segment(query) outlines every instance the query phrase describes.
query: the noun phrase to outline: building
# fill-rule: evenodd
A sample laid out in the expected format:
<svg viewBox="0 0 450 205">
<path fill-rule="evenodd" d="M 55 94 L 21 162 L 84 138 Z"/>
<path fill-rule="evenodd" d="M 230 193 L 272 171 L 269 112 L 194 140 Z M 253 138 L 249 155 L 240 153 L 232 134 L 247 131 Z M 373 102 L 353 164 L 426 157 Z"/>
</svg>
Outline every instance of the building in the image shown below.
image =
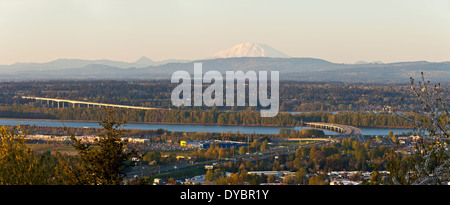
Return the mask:
<svg viewBox="0 0 450 205">
<path fill-rule="evenodd" d="M 129 139 L 130 142 L 139 143 L 147 143 L 151 140 L 147 139 L 135 138 L 133 139 Z"/>
<path fill-rule="evenodd" d="M 185 180 L 185 184 L 188 185 L 204 184 L 206 182 L 205 177 L 205 175 L 198 175 L 200 176 L 195 176 L 191 178 Z"/>
<path fill-rule="evenodd" d="M 202 149 L 207 149 L 212 145 L 210 144 L 215 144 L 222 148 L 230 148 L 235 147 L 233 148 L 238 149 L 243 146 L 247 146 L 249 144 L 242 142 L 229 141 L 213 140 L 209 141 L 190 141 L 186 143 L 187 146 L 196 147 Z"/>
<path fill-rule="evenodd" d="M 154 185 L 163 185 L 164 184 L 162 179 L 156 178 L 155 178 L 153 182 Z"/>
</svg>

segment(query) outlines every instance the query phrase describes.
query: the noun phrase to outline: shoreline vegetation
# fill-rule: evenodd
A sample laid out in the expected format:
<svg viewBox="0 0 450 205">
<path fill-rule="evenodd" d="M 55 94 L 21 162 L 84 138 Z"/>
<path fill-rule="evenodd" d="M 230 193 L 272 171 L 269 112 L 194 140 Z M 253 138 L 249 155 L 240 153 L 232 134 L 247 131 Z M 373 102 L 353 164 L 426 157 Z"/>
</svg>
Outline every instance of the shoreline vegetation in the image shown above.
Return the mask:
<svg viewBox="0 0 450 205">
<path fill-rule="evenodd" d="M 127 122 L 127 124 L 154 124 L 175 125 L 192 125 L 213 126 L 233 126 L 254 127 L 276 127 L 289 128 L 298 127 L 296 126 L 280 126 L 272 125 L 274 126 L 268 125 L 264 126 L 250 125 L 243 125 L 225 124 L 217 125 L 219 124 L 205 123 L 179 123 L 159 122 Z M 13 117 L 8 118 L 0 117 L 0 120 L 6 120 L 27 121 L 42 121 L 63 122 L 89 122 L 96 123 L 99 121 L 91 120 L 69 120 L 49 119 L 45 119 L 23 118 L 11 118 Z M 386 126 L 370 127 L 360 126 L 358 128 L 382 129 L 390 129 L 388 128 L 397 129 L 412 129 L 415 127 L 411 126 L 404 126 L 406 127 L 400 126 Z M 303 127 L 307 127 L 304 124 Z M 297 125 L 300 126 L 302 125 Z"/>
<path fill-rule="evenodd" d="M 139 110 L 121 109 L 117 109 L 117 117 L 125 119 L 127 123 L 142 124 L 192 125 L 221 126 L 273 127 L 281 127 L 290 128 L 298 126 L 304 126 L 304 122 L 322 122 L 326 123 L 348 125 L 363 128 L 377 128 L 384 129 L 388 128 L 397 129 L 410 129 L 414 127 L 405 120 L 391 113 L 376 113 L 361 111 L 331 113 L 329 112 L 319 112 L 299 113 L 293 114 L 284 112 L 279 114 L 273 118 L 260 118 L 258 111 L 224 111 L 210 110 L 206 111 L 202 110 L 149 110 L 145 111 Z M 0 106 L 0 119 L 7 120 L 25 120 L 48 121 L 73 122 L 99 122 L 105 111 L 105 108 L 68 108 L 54 109 L 23 105 L 19 106 Z M 406 114 L 414 118 L 419 117 L 412 114 Z"/>
<path fill-rule="evenodd" d="M 204 123 L 181 123 L 161 122 L 127 122 L 126 124 L 154 124 L 175 125 L 194 125 L 215 126 L 233 126 L 254 127 L 284 127 L 289 128 L 296 127 L 295 125 L 293 126 L 286 126 L 266 125 L 262 126 L 256 125 L 244 125 L 228 124 L 224 124 Z M 28 121 L 44 121 L 65 122 L 91 122 L 95 123 L 99 121 L 91 120 L 69 120 L 49 119 L 44 119 L 24 118 L 6 118 L 0 117 L 0 120 L 14 120 L 21 121 L 19 120 Z"/>
</svg>

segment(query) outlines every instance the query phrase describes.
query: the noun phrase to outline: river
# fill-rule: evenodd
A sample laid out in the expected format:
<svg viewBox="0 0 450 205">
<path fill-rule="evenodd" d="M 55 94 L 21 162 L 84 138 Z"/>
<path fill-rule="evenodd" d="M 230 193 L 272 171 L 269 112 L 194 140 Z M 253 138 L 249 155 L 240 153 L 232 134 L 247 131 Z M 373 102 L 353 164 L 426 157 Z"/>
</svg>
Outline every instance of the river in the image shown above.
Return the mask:
<svg viewBox="0 0 450 205">
<path fill-rule="evenodd" d="M 237 132 L 251 134 L 251 133 L 262 134 L 278 134 L 279 130 L 286 127 L 266 127 L 244 126 L 230 126 L 208 125 L 175 124 L 160 124 L 138 123 L 127 123 L 125 126 L 126 129 L 144 129 L 155 130 L 161 128 L 169 131 L 182 132 L 205 132 L 218 133 L 230 131 L 233 133 Z M 45 120 L 21 119 L 0 119 L 0 125 L 31 125 L 53 127 L 74 127 L 81 128 L 85 127 L 90 128 L 101 128 L 97 122 L 71 121 Z M 412 131 L 412 129 L 379 128 L 360 128 L 363 135 L 387 135 L 391 129 L 396 135 L 405 132 Z M 325 135 L 337 135 L 337 133 L 325 130 Z M 309 127 L 295 127 L 293 128 L 299 130 L 304 129 L 309 129 Z"/>
</svg>

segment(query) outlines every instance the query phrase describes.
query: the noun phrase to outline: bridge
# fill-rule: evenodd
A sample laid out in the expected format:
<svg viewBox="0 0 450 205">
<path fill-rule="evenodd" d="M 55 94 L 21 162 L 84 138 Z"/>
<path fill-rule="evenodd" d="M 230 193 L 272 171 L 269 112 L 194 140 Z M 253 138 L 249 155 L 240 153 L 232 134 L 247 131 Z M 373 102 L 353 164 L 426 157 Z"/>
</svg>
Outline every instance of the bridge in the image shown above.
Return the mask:
<svg viewBox="0 0 450 205">
<path fill-rule="evenodd" d="M 291 141 L 311 141 L 323 143 L 336 143 L 347 137 L 357 137 L 361 136 L 361 130 L 355 127 L 346 125 L 334 124 L 318 122 L 308 122 L 303 124 L 305 124 L 305 126 L 310 127 L 327 130 L 335 132 L 340 133 L 340 136 L 335 137 L 331 138 L 289 138 L 286 140 Z"/>
<path fill-rule="evenodd" d="M 358 128 L 352 126 L 346 125 L 335 124 L 318 122 L 308 122 L 303 124 L 307 125 L 305 126 L 316 128 L 327 130 L 339 133 L 344 136 L 356 136 L 361 135 L 361 130 Z"/>
<path fill-rule="evenodd" d="M 105 107 L 122 108 L 135 109 L 148 110 L 163 109 L 161 108 L 146 107 L 134 106 L 122 105 L 103 103 L 87 102 L 83 101 L 71 100 L 62 99 L 50 98 L 37 97 L 21 96 L 24 99 L 28 99 L 32 100 L 41 101 L 41 102 L 45 101 L 47 102 L 47 106 L 50 107 L 50 103 L 52 108 L 56 107 L 57 108 L 62 108 L 66 107 L 65 103 L 67 103 L 67 107 L 69 107 L 72 103 L 72 107 L 76 107 L 77 104 L 79 108 L 82 105 L 86 105 L 89 109 L 90 105 L 92 107 L 98 106 L 96 107 Z M 56 103 L 56 105 L 53 104 Z M 61 107 L 60 105 L 61 102 Z"/>
</svg>

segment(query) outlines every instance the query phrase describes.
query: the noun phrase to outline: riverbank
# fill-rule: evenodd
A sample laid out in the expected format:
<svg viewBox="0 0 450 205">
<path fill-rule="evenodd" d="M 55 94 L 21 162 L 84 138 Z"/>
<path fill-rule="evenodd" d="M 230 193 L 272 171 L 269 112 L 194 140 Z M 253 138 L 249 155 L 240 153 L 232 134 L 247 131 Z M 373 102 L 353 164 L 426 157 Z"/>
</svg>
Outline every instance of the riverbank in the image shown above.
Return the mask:
<svg viewBox="0 0 450 205">
<path fill-rule="evenodd" d="M 225 133 L 229 132 L 233 133 L 240 132 L 238 133 L 257 134 L 279 134 L 280 129 L 284 129 L 288 127 L 274 127 L 254 126 L 232 125 L 225 126 L 219 125 L 182 124 L 150 123 L 127 123 L 124 127 L 125 129 L 148 130 L 156 130 L 160 129 L 177 132 L 197 132 L 220 133 Z M 34 120 L 36 119 L 12 118 L 0 118 L 0 125 L 10 125 L 15 126 L 20 125 L 24 125 L 48 127 L 63 127 L 86 128 L 99 128 L 101 127 L 97 121 L 71 121 L 65 120 L 43 119 Z M 410 129 L 403 129 L 369 128 L 361 128 L 362 135 L 388 135 L 389 131 L 399 134 L 403 132 L 405 133 L 413 130 Z M 306 129 L 310 129 L 310 127 L 297 126 L 290 128 L 297 130 Z M 338 133 L 325 130 L 325 135 L 338 135 Z"/>
<path fill-rule="evenodd" d="M 166 125 L 191 125 L 214 126 L 235 126 L 258 127 L 272 127 L 293 128 L 303 126 L 305 126 L 298 123 L 298 125 L 279 126 L 277 125 L 259 125 L 249 124 L 251 125 L 229 124 L 207 123 L 183 123 L 163 122 L 140 122 L 130 121 L 125 123 L 129 124 L 127 123 L 138 124 L 143 124 Z M 29 121 L 43 121 L 66 122 L 87 122 L 98 123 L 98 121 L 92 120 L 72 120 L 50 119 L 46 119 L 38 118 L 40 119 L 28 118 L 4 118 L 0 117 L 0 120 L 6 120 Z M 382 126 L 372 127 L 362 126 L 348 125 L 350 126 L 354 126 L 359 128 L 370 129 L 414 129 L 414 127 L 410 126 Z"/>
<path fill-rule="evenodd" d="M 295 125 L 280 126 L 278 125 L 266 125 L 246 124 L 245 125 L 239 124 L 228 124 L 208 123 L 183 123 L 163 122 L 144 122 L 128 121 L 127 124 L 129 123 L 136 124 L 152 124 L 159 125 L 157 124 L 178 125 L 194 125 L 215 126 L 236 126 L 257 127 L 282 127 L 289 128 L 298 127 Z M 14 118 L 8 117 L 10 118 L 4 118 L 0 117 L 0 120 L 7 120 L 28 121 L 44 121 L 65 122 L 98 122 L 100 121 L 90 120 L 71 120 L 51 119 L 46 119 L 38 118 L 40 119 L 28 118 Z"/>
</svg>

